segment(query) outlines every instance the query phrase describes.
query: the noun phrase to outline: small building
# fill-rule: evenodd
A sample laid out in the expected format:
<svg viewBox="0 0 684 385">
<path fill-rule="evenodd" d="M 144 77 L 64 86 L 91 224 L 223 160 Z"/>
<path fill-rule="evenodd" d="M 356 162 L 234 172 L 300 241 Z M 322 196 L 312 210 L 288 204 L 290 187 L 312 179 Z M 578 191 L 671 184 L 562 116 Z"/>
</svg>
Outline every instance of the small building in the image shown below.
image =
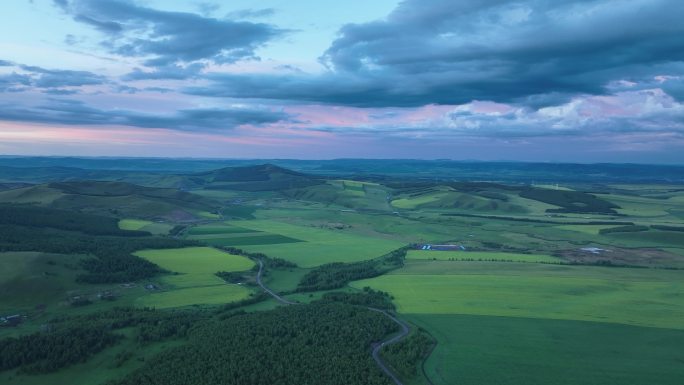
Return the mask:
<svg viewBox="0 0 684 385">
<path fill-rule="evenodd" d="M 7 315 L 9 316 L 0 317 L 0 326 L 9 327 L 17 326 L 18 325 L 23 321 L 23 317 L 19 314 L 15 314 L 13 315 Z"/>
</svg>

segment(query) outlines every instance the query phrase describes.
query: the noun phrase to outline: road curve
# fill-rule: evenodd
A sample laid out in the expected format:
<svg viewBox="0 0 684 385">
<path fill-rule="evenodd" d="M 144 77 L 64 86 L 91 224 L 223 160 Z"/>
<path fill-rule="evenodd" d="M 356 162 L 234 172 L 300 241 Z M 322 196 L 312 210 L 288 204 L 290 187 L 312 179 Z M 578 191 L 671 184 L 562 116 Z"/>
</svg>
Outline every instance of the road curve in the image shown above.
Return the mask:
<svg viewBox="0 0 684 385">
<path fill-rule="evenodd" d="M 401 332 L 387 340 L 379 343 L 373 344 L 372 356 L 376 363 L 393 381 L 397 385 L 403 385 L 403 384 L 383 361 L 380 355 L 381 349 L 385 346 L 397 343 L 406 337 L 410 331 L 410 327 L 404 322 L 391 315 L 384 310 L 370 307 L 367 309 L 381 313 L 396 323 L 401 327 Z M 259 268 L 256 280 L 258 285 L 266 292 L 279 302 L 288 305 L 296 305 L 300 303 L 290 301 L 282 297 L 263 284 L 262 280 L 262 276 L 264 265 L 262 260 L 258 258 Z"/>
<path fill-rule="evenodd" d="M 403 385 L 393 372 L 389 369 L 380 356 L 380 352 L 383 347 L 397 343 L 406 337 L 410 331 L 410 327 L 404 322 L 391 315 L 384 310 L 369 307 L 368 309 L 374 311 L 382 313 L 396 323 L 401 327 L 401 332 L 397 335 L 385 341 L 374 345 L 372 352 L 372 355 L 377 364 L 393 381 L 397 385 Z"/>
<path fill-rule="evenodd" d="M 273 291 L 263 284 L 262 280 L 262 276 L 263 270 L 264 265 L 262 260 L 258 258 L 259 267 L 259 271 L 258 271 L 256 280 L 258 285 L 266 292 L 279 302 L 288 305 L 294 305 L 298 303 L 287 300 Z"/>
</svg>

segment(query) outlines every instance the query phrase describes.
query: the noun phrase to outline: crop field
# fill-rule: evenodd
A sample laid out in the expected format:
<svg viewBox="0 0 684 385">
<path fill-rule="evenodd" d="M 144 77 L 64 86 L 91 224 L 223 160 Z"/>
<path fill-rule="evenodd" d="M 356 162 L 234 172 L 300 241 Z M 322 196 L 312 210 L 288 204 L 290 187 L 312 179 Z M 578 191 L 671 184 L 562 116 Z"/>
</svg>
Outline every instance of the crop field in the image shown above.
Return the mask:
<svg viewBox="0 0 684 385">
<path fill-rule="evenodd" d="M 223 284 L 222 280 L 214 275 L 217 271 L 243 271 L 251 269 L 254 265 L 252 261 L 244 257 L 227 253 L 208 247 L 191 247 L 179 249 L 153 250 L 143 250 L 135 253 L 167 270 L 179 274 L 168 275 L 163 278 L 164 282 L 175 287 L 192 287 L 216 284 Z"/>
<path fill-rule="evenodd" d="M 684 330 L 678 329 L 653 328 L 595 322 L 565 320 L 449 314 L 409 314 L 407 318 L 430 332 L 439 342 L 423 366 L 433 384 L 438 385 L 462 384 L 467 385 L 495 384 L 500 385 L 571 385 L 584 384 L 617 385 L 641 385 L 646 384 L 679 385 L 684 377 L 684 353 L 681 348 L 684 343 Z"/>
<path fill-rule="evenodd" d="M 196 226 L 191 228 L 188 232 L 189 235 L 195 235 L 218 234 L 222 234 L 245 233 L 251 233 L 256 232 L 253 230 L 235 226 L 225 225 L 204 225 L 200 226 Z"/>
<path fill-rule="evenodd" d="M 391 293 L 400 313 L 416 324 L 426 329 L 440 342 L 425 364 L 426 372 L 434 384 L 547 384 L 550 378 L 554 378 L 554 384 L 677 384 L 684 372 L 684 365 L 677 363 L 684 355 L 680 347 L 684 340 L 684 271 L 552 265 L 529 263 L 428 261 L 409 260 L 404 268 L 376 278 L 353 282 L 351 286 L 357 288 L 368 286 Z M 440 253 L 434 252 L 411 251 L 409 255 L 417 253 Z"/>
<path fill-rule="evenodd" d="M 558 258 L 547 255 L 498 252 L 464 251 L 441 251 L 419 250 L 409 250 L 407 254 L 407 259 L 412 260 L 453 260 L 457 261 L 462 260 L 485 260 L 489 261 L 493 260 L 500 261 L 523 262 L 547 262 L 551 263 L 560 261 Z"/>
<path fill-rule="evenodd" d="M 487 262 L 416 261 L 407 264 L 406 268 L 372 279 L 355 282 L 351 285 L 358 288 L 367 286 L 388 292 L 394 296 L 399 312 L 413 314 L 466 314 L 578 320 L 627 324 L 643 326 L 684 329 L 684 271 L 593 267 L 585 266 L 564 266 L 544 264 L 522 264 Z"/>
<path fill-rule="evenodd" d="M 265 253 L 267 255 L 287 259 L 302 267 L 311 267 L 332 262 L 353 262 L 376 258 L 404 245 L 404 243 L 398 241 L 362 236 L 340 231 L 294 225 L 282 222 L 268 220 L 236 221 L 239 226 L 294 239 L 302 240 L 302 242 L 263 244 L 243 242 L 240 247 L 248 251 Z"/>
<path fill-rule="evenodd" d="M 243 271 L 251 269 L 254 265 L 252 261 L 244 257 L 227 253 L 208 247 L 190 247 L 179 249 L 153 250 L 142 250 L 135 254 L 150 261 L 169 271 L 177 274 L 166 275 L 160 278 L 162 285 L 169 286 L 170 290 L 151 293 L 136 300 L 136 304 L 140 306 L 149 306 L 162 308 L 167 307 L 184 306 L 194 304 L 208 304 L 227 303 L 245 298 L 251 294 L 249 290 L 239 285 L 227 284 L 214 274 L 219 271 Z"/>
<path fill-rule="evenodd" d="M 155 293 L 138 298 L 135 302 L 136 306 L 146 307 L 165 308 L 178 307 L 201 304 L 205 304 L 209 305 L 216 304 L 223 304 L 241 300 L 249 297 L 251 291 L 239 285 L 227 284 L 218 284 L 218 285 L 203 287 L 193 287 Z"/>
</svg>

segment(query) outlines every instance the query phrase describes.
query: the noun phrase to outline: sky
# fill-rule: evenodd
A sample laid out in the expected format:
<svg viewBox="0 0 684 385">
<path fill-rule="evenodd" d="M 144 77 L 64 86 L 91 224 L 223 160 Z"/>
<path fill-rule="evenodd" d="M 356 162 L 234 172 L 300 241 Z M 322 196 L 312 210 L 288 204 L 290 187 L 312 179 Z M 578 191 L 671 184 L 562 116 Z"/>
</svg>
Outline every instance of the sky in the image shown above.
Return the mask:
<svg viewBox="0 0 684 385">
<path fill-rule="evenodd" d="M 344 0 L 181 1 L 177 0 L 8 0 L 0 2 L 0 147 L 0 155 L 131 156 L 219 158 L 393 158 L 570 162 L 619 162 L 684 164 L 684 15 L 684 0 Z"/>
</svg>

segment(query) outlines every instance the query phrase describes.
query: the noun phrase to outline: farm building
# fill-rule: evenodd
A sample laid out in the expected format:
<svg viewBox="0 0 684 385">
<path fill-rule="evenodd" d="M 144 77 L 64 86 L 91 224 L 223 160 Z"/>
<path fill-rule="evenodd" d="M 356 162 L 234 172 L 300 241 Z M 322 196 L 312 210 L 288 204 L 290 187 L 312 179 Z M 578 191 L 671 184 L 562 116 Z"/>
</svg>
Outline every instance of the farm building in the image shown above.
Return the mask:
<svg viewBox="0 0 684 385">
<path fill-rule="evenodd" d="M 422 245 L 418 245 L 418 249 L 422 250 L 441 251 L 464 251 L 466 250 L 465 246 L 461 245 L 446 244 L 436 245 L 428 244 L 424 244 Z"/>
</svg>

